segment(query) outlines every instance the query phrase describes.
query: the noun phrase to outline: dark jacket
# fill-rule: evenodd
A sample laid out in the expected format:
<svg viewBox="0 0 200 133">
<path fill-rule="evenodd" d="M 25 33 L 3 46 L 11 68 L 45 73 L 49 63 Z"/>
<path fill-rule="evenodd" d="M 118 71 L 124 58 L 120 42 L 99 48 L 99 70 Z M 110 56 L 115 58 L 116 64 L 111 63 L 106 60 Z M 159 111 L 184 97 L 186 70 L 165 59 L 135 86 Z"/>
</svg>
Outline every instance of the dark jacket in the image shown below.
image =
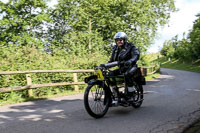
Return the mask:
<svg viewBox="0 0 200 133">
<path fill-rule="evenodd" d="M 112 54 L 110 58 L 109 63 L 116 61 L 123 62 L 127 62 L 127 61 L 131 63 L 131 66 L 134 66 L 139 58 L 140 54 L 138 50 L 133 43 L 126 43 L 124 47 L 125 48 L 120 49 L 122 48 L 120 48 L 116 45 L 114 46 L 112 50 Z M 121 67 L 123 67 L 122 65 Z"/>
</svg>

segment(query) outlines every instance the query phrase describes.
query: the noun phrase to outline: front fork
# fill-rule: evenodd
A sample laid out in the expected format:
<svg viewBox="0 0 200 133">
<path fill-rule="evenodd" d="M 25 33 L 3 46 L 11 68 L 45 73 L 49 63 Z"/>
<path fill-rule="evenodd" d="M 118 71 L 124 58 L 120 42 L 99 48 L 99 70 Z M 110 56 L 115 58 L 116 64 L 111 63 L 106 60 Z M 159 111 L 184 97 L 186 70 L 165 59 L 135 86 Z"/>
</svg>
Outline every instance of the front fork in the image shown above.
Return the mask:
<svg viewBox="0 0 200 133">
<path fill-rule="evenodd" d="M 105 92 L 104 105 L 108 102 L 107 101 L 108 99 L 111 103 L 112 102 L 111 98 L 112 100 L 112 93 L 110 88 L 109 85 L 107 85 L 105 80 L 90 80 L 88 83 L 88 85 L 98 85 L 99 88 L 103 88 Z"/>
<path fill-rule="evenodd" d="M 108 86 L 105 80 L 103 81 L 102 82 L 102 83 L 100 87 L 102 87 L 104 89 L 105 93 L 104 106 L 107 102 L 108 99 L 110 103 L 108 104 L 111 104 L 112 103 L 113 95 L 112 93 L 109 85 Z"/>
</svg>

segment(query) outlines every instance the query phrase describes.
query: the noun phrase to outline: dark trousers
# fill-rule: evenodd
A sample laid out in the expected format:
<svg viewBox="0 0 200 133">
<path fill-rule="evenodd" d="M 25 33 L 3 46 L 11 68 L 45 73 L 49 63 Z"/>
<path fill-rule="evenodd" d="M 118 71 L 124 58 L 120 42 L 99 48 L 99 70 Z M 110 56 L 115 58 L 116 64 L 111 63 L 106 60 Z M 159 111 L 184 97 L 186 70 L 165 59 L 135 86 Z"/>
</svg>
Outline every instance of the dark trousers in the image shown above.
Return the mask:
<svg viewBox="0 0 200 133">
<path fill-rule="evenodd" d="M 136 73 L 137 67 L 135 66 L 127 69 L 121 70 L 123 69 L 118 69 L 111 71 L 110 71 L 108 75 L 111 76 L 124 75 L 125 79 L 125 82 L 128 87 L 134 86 L 133 85 L 133 78 L 135 71 Z M 111 83 L 112 87 L 113 86 L 117 84 Z"/>
</svg>

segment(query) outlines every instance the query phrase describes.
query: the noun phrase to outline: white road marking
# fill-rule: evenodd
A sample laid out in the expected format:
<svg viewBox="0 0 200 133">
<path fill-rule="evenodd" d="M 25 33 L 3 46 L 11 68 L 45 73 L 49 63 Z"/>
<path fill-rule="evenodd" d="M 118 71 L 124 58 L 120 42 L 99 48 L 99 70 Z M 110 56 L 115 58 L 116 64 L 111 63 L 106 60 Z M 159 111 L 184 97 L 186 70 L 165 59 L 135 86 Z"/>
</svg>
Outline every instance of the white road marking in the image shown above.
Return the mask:
<svg viewBox="0 0 200 133">
<path fill-rule="evenodd" d="M 200 89 L 187 89 L 185 90 L 191 91 L 200 92 Z"/>
<path fill-rule="evenodd" d="M 144 91 L 144 94 L 157 93 L 159 92 L 153 91 Z"/>
</svg>

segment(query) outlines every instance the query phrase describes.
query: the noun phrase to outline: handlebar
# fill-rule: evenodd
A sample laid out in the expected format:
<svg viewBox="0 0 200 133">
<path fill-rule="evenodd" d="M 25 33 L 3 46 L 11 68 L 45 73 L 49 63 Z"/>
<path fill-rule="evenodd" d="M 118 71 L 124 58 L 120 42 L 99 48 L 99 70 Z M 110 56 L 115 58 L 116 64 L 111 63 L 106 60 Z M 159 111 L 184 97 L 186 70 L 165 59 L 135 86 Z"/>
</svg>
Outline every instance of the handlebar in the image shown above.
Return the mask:
<svg viewBox="0 0 200 133">
<path fill-rule="evenodd" d="M 110 67 L 114 67 L 119 65 L 119 63 L 120 62 L 117 61 L 113 62 L 105 64 L 105 67 L 110 68 Z"/>
<path fill-rule="evenodd" d="M 119 62 L 120 61 L 117 61 L 109 63 L 105 64 L 101 64 L 101 65 L 95 67 L 95 69 L 102 68 L 109 68 L 122 65 L 126 62 L 123 61 Z"/>
</svg>

